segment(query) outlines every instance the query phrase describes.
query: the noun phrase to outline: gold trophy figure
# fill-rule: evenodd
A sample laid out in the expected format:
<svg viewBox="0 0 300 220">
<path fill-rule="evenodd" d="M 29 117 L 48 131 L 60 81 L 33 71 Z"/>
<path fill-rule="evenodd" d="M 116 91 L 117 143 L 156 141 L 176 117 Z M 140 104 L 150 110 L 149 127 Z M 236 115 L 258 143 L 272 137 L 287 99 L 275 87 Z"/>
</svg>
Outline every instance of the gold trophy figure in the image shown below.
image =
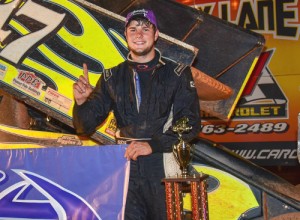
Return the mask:
<svg viewBox="0 0 300 220">
<path fill-rule="evenodd" d="M 188 125 L 189 119 L 186 117 L 184 117 L 177 121 L 176 120 L 176 124 L 172 127 L 172 131 L 178 134 L 178 136 L 179 142 L 173 145 L 173 153 L 175 157 L 176 160 L 180 166 L 180 168 L 182 172 L 182 177 L 188 177 L 188 167 L 191 160 L 191 152 L 192 148 L 191 145 L 183 140 L 182 135 L 183 133 L 188 132 L 192 129 L 192 128 L 193 127 Z"/>
</svg>

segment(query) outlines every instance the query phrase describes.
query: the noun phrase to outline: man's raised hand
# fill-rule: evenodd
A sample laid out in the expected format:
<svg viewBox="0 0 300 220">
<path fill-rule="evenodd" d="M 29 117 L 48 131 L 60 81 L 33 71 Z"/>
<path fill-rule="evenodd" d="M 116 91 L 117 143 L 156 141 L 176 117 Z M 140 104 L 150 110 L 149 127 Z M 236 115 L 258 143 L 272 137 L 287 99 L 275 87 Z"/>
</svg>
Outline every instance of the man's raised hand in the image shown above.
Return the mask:
<svg viewBox="0 0 300 220">
<path fill-rule="evenodd" d="M 76 103 L 79 105 L 83 104 L 87 99 L 91 93 L 92 93 L 93 89 L 89 82 L 89 75 L 87 66 L 84 62 L 83 65 L 83 75 L 80 76 L 77 82 L 73 84 L 73 92 Z"/>
</svg>

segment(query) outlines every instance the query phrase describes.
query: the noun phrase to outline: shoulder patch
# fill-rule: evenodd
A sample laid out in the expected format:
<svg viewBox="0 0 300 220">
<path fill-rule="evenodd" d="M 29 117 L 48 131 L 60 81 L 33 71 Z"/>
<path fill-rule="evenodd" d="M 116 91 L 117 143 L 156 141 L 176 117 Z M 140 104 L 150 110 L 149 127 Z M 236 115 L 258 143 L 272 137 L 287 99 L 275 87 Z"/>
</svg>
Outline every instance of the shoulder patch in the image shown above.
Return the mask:
<svg viewBox="0 0 300 220">
<path fill-rule="evenodd" d="M 112 75 L 111 69 L 105 69 L 103 73 L 104 80 L 106 81 L 110 80 L 109 79 Z"/>
<path fill-rule="evenodd" d="M 187 66 L 187 65 L 181 63 L 180 62 L 174 70 L 174 71 L 179 77 L 181 74 Z"/>
</svg>

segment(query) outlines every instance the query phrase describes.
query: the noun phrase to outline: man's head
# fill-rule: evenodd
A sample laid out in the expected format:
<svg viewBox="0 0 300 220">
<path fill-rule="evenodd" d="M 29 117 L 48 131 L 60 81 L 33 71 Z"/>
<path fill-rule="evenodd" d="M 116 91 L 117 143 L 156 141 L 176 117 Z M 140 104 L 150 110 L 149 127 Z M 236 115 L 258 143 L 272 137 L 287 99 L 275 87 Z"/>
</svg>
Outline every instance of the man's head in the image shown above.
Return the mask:
<svg viewBox="0 0 300 220">
<path fill-rule="evenodd" d="M 125 29 L 125 34 L 128 46 L 131 56 L 133 60 L 143 62 L 147 62 L 151 60 L 155 56 L 155 52 L 154 45 L 158 38 L 159 32 L 157 28 L 157 24 L 156 19 L 154 13 L 150 10 L 142 9 L 140 10 L 136 10 L 129 13 L 126 18 Z"/>
</svg>

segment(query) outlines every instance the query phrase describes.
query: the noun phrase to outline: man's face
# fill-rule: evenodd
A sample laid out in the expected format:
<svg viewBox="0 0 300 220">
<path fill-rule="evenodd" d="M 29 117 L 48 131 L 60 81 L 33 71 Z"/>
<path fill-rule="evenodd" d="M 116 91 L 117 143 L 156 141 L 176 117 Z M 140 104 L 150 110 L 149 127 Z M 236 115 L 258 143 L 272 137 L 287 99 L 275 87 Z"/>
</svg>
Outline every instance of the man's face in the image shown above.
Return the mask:
<svg viewBox="0 0 300 220">
<path fill-rule="evenodd" d="M 147 22 L 132 20 L 128 25 L 125 31 L 125 33 L 129 50 L 134 54 L 132 55 L 141 56 L 145 56 L 149 54 L 150 53 L 154 52 L 154 44 L 158 37 L 158 32 L 151 23 Z"/>
</svg>

